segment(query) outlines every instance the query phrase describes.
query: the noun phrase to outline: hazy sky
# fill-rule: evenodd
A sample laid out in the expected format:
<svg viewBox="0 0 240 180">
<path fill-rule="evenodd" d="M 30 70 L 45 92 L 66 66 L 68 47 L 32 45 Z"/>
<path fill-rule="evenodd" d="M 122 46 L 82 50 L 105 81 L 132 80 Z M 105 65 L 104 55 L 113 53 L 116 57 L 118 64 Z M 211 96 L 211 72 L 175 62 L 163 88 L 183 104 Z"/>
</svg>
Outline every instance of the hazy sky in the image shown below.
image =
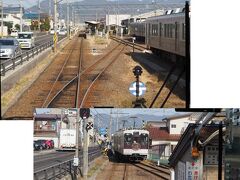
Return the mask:
<svg viewBox="0 0 240 180">
<path fill-rule="evenodd" d="M 24 7 L 26 8 L 30 7 L 34 5 L 37 5 L 38 4 L 38 0 L 22 0 L 23 4 Z M 4 6 L 9 5 L 15 5 L 15 6 L 19 4 L 19 0 L 3 0 Z M 69 0 L 69 2 L 73 2 L 78 1 L 80 0 Z M 62 1 L 63 3 L 67 1 L 65 0 Z M 42 0 L 40 0 L 41 3 Z"/>
</svg>

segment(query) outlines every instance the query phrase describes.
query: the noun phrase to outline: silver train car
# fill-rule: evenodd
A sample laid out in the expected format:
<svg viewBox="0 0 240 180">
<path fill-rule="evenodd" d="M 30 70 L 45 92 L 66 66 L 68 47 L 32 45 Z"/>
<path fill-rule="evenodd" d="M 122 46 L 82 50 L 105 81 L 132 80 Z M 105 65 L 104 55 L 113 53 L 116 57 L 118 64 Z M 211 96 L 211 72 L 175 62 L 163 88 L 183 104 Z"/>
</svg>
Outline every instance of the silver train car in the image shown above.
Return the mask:
<svg viewBox="0 0 240 180">
<path fill-rule="evenodd" d="M 146 44 L 149 49 L 156 53 L 168 52 L 177 56 L 184 57 L 185 57 L 185 13 L 181 12 L 183 13 L 177 13 L 155 17 L 148 18 L 145 23 L 146 27 L 145 36 L 146 36 L 145 41 Z"/>
<path fill-rule="evenodd" d="M 154 53 L 164 57 L 164 59 L 170 59 L 174 61 L 181 60 L 185 60 L 185 16 L 184 9 L 180 9 L 182 10 L 176 13 L 172 12 L 173 13 L 148 18 L 143 22 L 130 23 L 129 27 L 131 36 L 136 36 L 137 39 L 144 39 L 148 49 L 149 49 Z"/>
<path fill-rule="evenodd" d="M 122 130 L 115 133 L 113 137 L 113 150 L 116 158 L 119 159 L 131 160 L 135 161 L 138 160 L 142 160 L 146 159 L 148 154 L 149 148 L 149 133 L 147 130 L 139 129 L 132 129 L 130 130 Z"/>
<path fill-rule="evenodd" d="M 136 37 L 136 40 L 141 41 L 143 41 L 144 43 L 145 39 L 145 22 L 132 22 L 134 23 L 130 23 L 129 27 L 130 33 L 130 35 Z"/>
</svg>

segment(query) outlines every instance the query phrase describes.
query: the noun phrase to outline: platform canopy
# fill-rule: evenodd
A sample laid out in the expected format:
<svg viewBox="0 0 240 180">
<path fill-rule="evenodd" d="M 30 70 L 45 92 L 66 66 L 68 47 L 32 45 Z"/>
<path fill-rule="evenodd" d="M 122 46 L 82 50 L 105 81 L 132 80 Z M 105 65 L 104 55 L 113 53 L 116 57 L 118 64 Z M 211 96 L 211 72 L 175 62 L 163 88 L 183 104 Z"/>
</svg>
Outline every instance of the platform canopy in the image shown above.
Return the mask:
<svg viewBox="0 0 240 180">
<path fill-rule="evenodd" d="M 86 24 L 90 24 L 95 25 L 100 24 L 100 22 L 94 21 L 85 21 Z"/>
</svg>

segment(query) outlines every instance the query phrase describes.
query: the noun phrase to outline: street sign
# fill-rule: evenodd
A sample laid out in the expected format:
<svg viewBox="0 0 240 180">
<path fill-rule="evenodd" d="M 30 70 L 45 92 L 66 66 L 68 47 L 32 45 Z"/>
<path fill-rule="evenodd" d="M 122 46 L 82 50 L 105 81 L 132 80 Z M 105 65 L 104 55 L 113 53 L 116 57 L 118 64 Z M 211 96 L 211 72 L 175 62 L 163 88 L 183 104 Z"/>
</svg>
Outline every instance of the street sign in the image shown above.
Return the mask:
<svg viewBox="0 0 240 180">
<path fill-rule="evenodd" d="M 99 131 L 100 136 L 101 135 L 105 135 L 107 132 L 106 133 L 106 128 L 100 128 Z"/>
<path fill-rule="evenodd" d="M 93 123 L 92 122 L 88 122 L 86 126 L 86 129 L 87 131 L 93 129 Z"/>
<path fill-rule="evenodd" d="M 146 87 L 144 83 L 143 82 L 139 82 L 139 96 L 144 95 L 146 91 Z M 131 85 L 129 87 L 129 89 L 130 93 L 134 95 L 135 97 L 136 95 L 136 82 L 135 82 L 131 83 Z"/>
<path fill-rule="evenodd" d="M 79 164 L 79 158 L 75 157 L 74 156 L 73 162 L 73 166 L 78 166 Z"/>
<path fill-rule="evenodd" d="M 67 115 L 70 117 L 77 117 L 77 109 L 68 109 Z"/>
</svg>

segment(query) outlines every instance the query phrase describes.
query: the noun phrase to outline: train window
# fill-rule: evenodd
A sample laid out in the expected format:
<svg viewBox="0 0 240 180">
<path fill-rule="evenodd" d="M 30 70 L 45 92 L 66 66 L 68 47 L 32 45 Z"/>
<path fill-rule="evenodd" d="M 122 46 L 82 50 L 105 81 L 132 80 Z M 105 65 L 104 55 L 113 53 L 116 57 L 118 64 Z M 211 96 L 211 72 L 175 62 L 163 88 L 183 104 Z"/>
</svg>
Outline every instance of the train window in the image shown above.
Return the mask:
<svg viewBox="0 0 240 180">
<path fill-rule="evenodd" d="M 161 38 L 162 35 L 162 23 L 160 23 L 159 26 L 159 34 Z"/>
<path fill-rule="evenodd" d="M 175 38 L 178 39 L 178 25 L 176 21 L 175 24 Z"/>
<path fill-rule="evenodd" d="M 182 23 L 182 39 L 185 40 L 185 23 Z"/>
<path fill-rule="evenodd" d="M 132 141 L 132 134 L 131 133 L 128 133 L 124 134 L 124 142 L 127 143 L 131 143 Z"/>
<path fill-rule="evenodd" d="M 168 25 L 170 26 L 170 30 L 169 28 L 170 34 L 170 38 L 174 37 L 173 36 L 173 32 L 172 34 L 173 30 L 173 24 Z"/>
<path fill-rule="evenodd" d="M 167 37 L 169 37 L 169 24 L 167 24 Z"/>
<path fill-rule="evenodd" d="M 164 24 L 164 37 L 166 37 L 166 24 Z"/>
</svg>

